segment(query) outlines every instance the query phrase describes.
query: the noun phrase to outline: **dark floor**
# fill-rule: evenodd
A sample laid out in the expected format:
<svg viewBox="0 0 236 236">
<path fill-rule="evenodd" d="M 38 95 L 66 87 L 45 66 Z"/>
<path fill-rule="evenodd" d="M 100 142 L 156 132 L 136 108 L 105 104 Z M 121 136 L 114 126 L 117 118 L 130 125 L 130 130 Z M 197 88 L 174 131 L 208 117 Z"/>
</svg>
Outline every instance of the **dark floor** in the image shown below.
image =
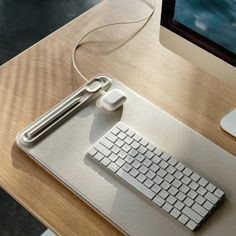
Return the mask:
<svg viewBox="0 0 236 236">
<path fill-rule="evenodd" d="M 33 0 L 0 0 L 0 65 L 7 61 L 35 43 L 60 27 L 101 1 L 101 0 Z M 0 236 L 37 236 L 47 229 L 46 228 L 4 191 L 0 187 Z"/>
</svg>

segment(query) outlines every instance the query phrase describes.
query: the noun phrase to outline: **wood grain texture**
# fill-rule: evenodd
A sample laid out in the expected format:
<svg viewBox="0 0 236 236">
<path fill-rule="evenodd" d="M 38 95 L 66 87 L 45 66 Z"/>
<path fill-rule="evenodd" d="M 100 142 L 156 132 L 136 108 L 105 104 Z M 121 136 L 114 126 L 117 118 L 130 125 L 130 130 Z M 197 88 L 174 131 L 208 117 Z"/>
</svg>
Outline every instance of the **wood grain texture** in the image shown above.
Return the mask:
<svg viewBox="0 0 236 236">
<path fill-rule="evenodd" d="M 84 82 L 75 72 L 72 66 L 71 59 L 72 50 L 77 41 L 92 28 L 108 23 L 139 19 L 148 14 L 150 9 L 144 0 L 139 3 L 135 0 L 107 0 L 81 16 L 32 47 L 4 65 L 0 69 L 0 141 L 1 145 L 0 152 L 1 163 L 0 168 L 0 185 L 47 226 L 60 235 L 120 235 L 120 232 L 88 206 L 32 161 L 21 151 L 15 146 L 15 137 L 18 132 L 66 96 L 81 86 Z M 230 152 L 236 156 L 236 140 L 221 130 L 219 123 L 221 118 L 236 106 L 236 94 L 234 89 L 199 69 L 161 46 L 158 40 L 160 9 L 160 1 L 158 0 L 156 13 L 149 24 L 143 26 L 143 23 L 110 27 L 96 32 L 88 38 L 78 53 L 77 60 L 83 73 L 89 78 L 99 73 L 110 74 L 166 111 L 198 132 Z"/>
</svg>

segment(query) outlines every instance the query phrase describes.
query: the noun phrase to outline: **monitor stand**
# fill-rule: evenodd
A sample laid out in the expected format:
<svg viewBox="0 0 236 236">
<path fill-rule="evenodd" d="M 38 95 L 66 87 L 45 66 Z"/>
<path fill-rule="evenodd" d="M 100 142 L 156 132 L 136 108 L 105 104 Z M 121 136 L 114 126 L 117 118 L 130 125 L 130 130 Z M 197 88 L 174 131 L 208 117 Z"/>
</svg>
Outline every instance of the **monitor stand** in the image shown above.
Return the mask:
<svg viewBox="0 0 236 236">
<path fill-rule="evenodd" d="M 221 121 L 221 125 L 222 129 L 226 131 L 228 133 L 232 135 L 232 136 L 236 138 L 236 109 L 235 109 L 232 111 L 224 117 Z"/>
</svg>

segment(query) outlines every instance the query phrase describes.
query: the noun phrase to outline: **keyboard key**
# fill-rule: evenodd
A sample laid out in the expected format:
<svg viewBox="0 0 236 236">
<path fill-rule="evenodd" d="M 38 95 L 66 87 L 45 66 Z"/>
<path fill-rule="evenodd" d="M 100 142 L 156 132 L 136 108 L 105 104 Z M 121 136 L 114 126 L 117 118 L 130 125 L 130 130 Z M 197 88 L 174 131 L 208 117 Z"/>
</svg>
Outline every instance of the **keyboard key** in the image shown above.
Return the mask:
<svg viewBox="0 0 236 236">
<path fill-rule="evenodd" d="M 173 186 L 171 186 L 168 190 L 168 192 L 174 196 L 178 193 L 179 190 Z"/>
<path fill-rule="evenodd" d="M 165 200 L 159 196 L 156 196 L 153 200 L 153 202 L 157 204 L 159 207 L 163 206 L 163 205 L 165 202 Z"/>
<path fill-rule="evenodd" d="M 160 167 L 154 163 L 148 168 L 154 172 L 158 172 L 157 171 Z"/>
<path fill-rule="evenodd" d="M 121 148 L 124 144 L 124 141 L 123 141 L 119 139 L 114 143 L 117 145 L 117 146 Z"/>
<path fill-rule="evenodd" d="M 110 156 L 107 157 L 113 162 L 114 162 L 118 159 L 118 155 L 117 155 L 113 153 L 112 152 Z"/>
<path fill-rule="evenodd" d="M 156 147 L 156 146 L 150 143 L 149 143 L 147 147 L 152 153 Z"/>
<path fill-rule="evenodd" d="M 130 172 L 128 173 L 134 177 L 136 177 L 139 173 L 139 171 L 138 171 L 134 168 L 132 168 Z"/>
<path fill-rule="evenodd" d="M 121 169 L 119 171 L 118 169 L 117 175 L 121 177 L 121 178 L 127 182 L 136 189 L 146 196 L 147 198 L 152 199 L 154 198 L 155 194 L 154 192 L 149 189 L 137 180 L 127 173 Z"/>
<path fill-rule="evenodd" d="M 203 187 L 205 187 L 208 183 L 208 181 L 203 178 L 199 178 L 201 179 L 197 182 Z"/>
<path fill-rule="evenodd" d="M 192 180 L 188 177 L 186 176 L 182 176 L 184 177 L 180 180 L 186 185 L 188 185 L 191 181 Z"/>
<path fill-rule="evenodd" d="M 206 188 L 209 192 L 213 193 L 216 188 L 213 184 L 209 183 L 208 184 L 206 187 Z"/>
<path fill-rule="evenodd" d="M 119 132 L 119 134 L 117 136 L 119 139 L 124 140 L 126 137 L 128 135 L 122 132 Z"/>
<path fill-rule="evenodd" d="M 153 163 L 148 159 L 146 159 L 141 163 L 147 167 L 148 167 Z"/>
<path fill-rule="evenodd" d="M 173 208 L 173 206 L 167 202 L 162 206 L 163 209 L 169 213 Z"/>
<path fill-rule="evenodd" d="M 118 123 L 116 127 L 122 131 L 124 132 L 128 131 L 128 127 L 123 123 L 122 122 Z"/>
<path fill-rule="evenodd" d="M 156 184 L 160 185 L 163 181 L 163 178 L 159 177 L 161 176 L 156 176 L 153 180 Z"/>
<path fill-rule="evenodd" d="M 111 162 L 108 158 L 105 157 L 101 162 L 104 166 L 108 166 Z"/>
<path fill-rule="evenodd" d="M 164 199 L 166 199 L 169 195 L 169 193 L 163 189 L 159 192 L 159 196 L 163 198 Z"/>
<path fill-rule="evenodd" d="M 194 231 L 197 227 L 197 225 L 194 221 L 190 220 L 186 225 L 190 230 Z"/>
<path fill-rule="evenodd" d="M 180 211 L 181 211 L 185 205 L 180 201 L 178 199 L 177 202 L 173 205 Z"/>
<path fill-rule="evenodd" d="M 146 139 L 142 138 L 140 142 L 140 144 L 146 147 L 148 144 L 149 143 Z"/>
<path fill-rule="evenodd" d="M 186 167 L 181 163 L 179 161 L 175 167 L 177 170 L 182 171 L 184 171 L 182 170 Z"/>
<path fill-rule="evenodd" d="M 147 178 L 144 183 L 145 186 L 149 188 L 151 188 L 153 186 L 154 182 L 151 180 Z"/>
<path fill-rule="evenodd" d="M 104 155 L 98 152 L 97 152 L 95 156 L 94 157 L 96 160 L 100 162 L 104 157 Z"/>
<path fill-rule="evenodd" d="M 175 178 L 174 179 L 173 175 L 171 175 L 168 173 L 164 178 L 167 182 L 171 183 Z"/>
<path fill-rule="evenodd" d="M 130 164 L 126 163 L 125 163 L 123 167 L 121 168 L 127 172 L 129 172 L 132 168 L 132 166 Z"/>
<path fill-rule="evenodd" d="M 152 180 L 156 175 L 153 171 L 149 170 L 146 174 L 147 177 Z"/>
<path fill-rule="evenodd" d="M 146 158 L 150 159 L 154 156 L 153 152 L 152 152 L 148 150 L 144 155 L 146 156 L 144 157 L 148 157 Z"/>
<path fill-rule="evenodd" d="M 129 145 L 125 143 L 122 147 L 123 150 L 128 153 L 130 151 L 131 147 L 130 145 L 129 147 Z"/>
<path fill-rule="evenodd" d="M 130 154 L 132 157 L 136 157 L 134 156 L 138 155 L 138 151 L 132 148 L 129 152 L 129 156 Z"/>
<path fill-rule="evenodd" d="M 111 134 L 112 132 L 115 136 L 116 135 L 121 131 L 115 127 L 111 130 Z"/>
<path fill-rule="evenodd" d="M 166 161 L 168 161 L 170 158 L 171 157 L 170 154 L 169 154 L 165 152 L 163 152 L 163 154 L 161 156 L 162 159 Z"/>
<path fill-rule="evenodd" d="M 139 135 L 137 134 L 136 133 L 133 137 L 134 140 L 138 142 L 143 138 Z"/>
<path fill-rule="evenodd" d="M 166 200 L 168 202 L 172 205 L 178 200 L 174 197 L 175 196 L 169 195 Z"/>
<path fill-rule="evenodd" d="M 154 184 L 151 189 L 151 190 L 157 194 L 161 189 L 161 187 L 159 185 L 155 184 Z"/>
<path fill-rule="evenodd" d="M 191 207 L 194 203 L 194 201 L 190 198 L 188 197 L 184 200 L 184 204 L 188 206 L 189 207 Z"/>
<path fill-rule="evenodd" d="M 148 172 L 148 168 L 146 166 L 142 165 L 139 169 L 140 172 L 144 174 L 146 174 Z"/>
<path fill-rule="evenodd" d="M 145 158 L 145 156 L 139 153 L 135 158 L 140 162 L 142 162 Z"/>
<path fill-rule="evenodd" d="M 120 167 L 122 167 L 125 163 L 125 161 L 123 159 L 119 158 L 118 158 L 115 163 Z"/>
<path fill-rule="evenodd" d="M 107 157 L 108 156 L 111 154 L 111 151 L 101 144 L 100 143 L 96 143 L 94 146 L 94 148 L 105 156 Z"/>
<path fill-rule="evenodd" d="M 109 139 L 104 138 L 99 142 L 107 148 L 110 149 L 113 147 L 113 143 L 108 140 Z"/>
<path fill-rule="evenodd" d="M 140 145 L 138 149 L 138 152 L 142 154 L 144 154 L 147 150 L 147 148 L 141 145 Z"/>
<path fill-rule="evenodd" d="M 110 163 L 108 166 L 108 170 L 109 169 L 113 172 L 114 172 L 118 171 L 119 167 L 119 166 L 114 163 Z"/>
<path fill-rule="evenodd" d="M 124 142 L 128 144 L 129 146 L 133 141 L 133 139 L 129 136 L 127 136 L 124 140 Z"/>
<path fill-rule="evenodd" d="M 177 209 L 176 208 L 172 209 L 172 211 L 170 213 L 173 217 L 177 219 L 180 215 L 182 213 Z"/>
<path fill-rule="evenodd" d="M 196 182 L 200 179 L 200 176 L 196 173 L 191 173 L 193 174 L 189 177 Z"/>
<path fill-rule="evenodd" d="M 131 147 L 135 149 L 139 149 L 137 148 L 141 145 L 136 141 L 133 141 L 131 144 Z"/>
<path fill-rule="evenodd" d="M 172 185 L 176 187 L 177 188 L 178 188 L 182 185 L 181 181 L 180 181 L 177 179 L 175 179 L 172 183 Z"/>
<path fill-rule="evenodd" d="M 219 200 L 216 196 L 209 192 L 207 192 L 204 197 L 209 201 L 213 203 L 214 204 L 216 204 L 218 201 Z"/>
<path fill-rule="evenodd" d="M 179 188 L 182 192 L 186 194 L 190 189 L 189 187 L 184 184 L 182 184 L 180 188 Z"/>
<path fill-rule="evenodd" d="M 123 159 L 127 157 L 127 153 L 123 150 L 120 150 L 118 154 L 119 157 Z"/>
<path fill-rule="evenodd" d="M 204 198 L 200 195 L 199 194 L 195 200 L 195 201 L 201 205 L 206 201 L 205 198 Z"/>
<path fill-rule="evenodd" d="M 196 191 L 198 193 L 202 196 L 204 196 L 207 191 L 208 190 L 204 189 L 201 185 Z"/>
<path fill-rule="evenodd" d="M 133 137 L 135 134 L 136 133 L 132 130 L 130 129 L 126 132 L 128 136 Z"/>
<path fill-rule="evenodd" d="M 181 223 L 185 225 L 189 220 L 189 217 L 185 216 L 187 215 L 181 214 L 179 218 L 178 219 Z"/>
<path fill-rule="evenodd" d="M 189 177 L 193 172 L 193 171 L 186 167 L 183 171 L 183 174 L 187 175 Z"/>
<path fill-rule="evenodd" d="M 168 161 L 169 164 L 173 166 L 175 166 L 178 162 L 172 157 L 170 157 L 170 159 Z M 163 155 L 162 154 L 162 156 L 163 156 Z"/>
<path fill-rule="evenodd" d="M 222 198 L 224 196 L 224 192 L 219 189 L 216 189 L 214 193 L 214 196 L 215 194 L 218 198 Z"/>
<path fill-rule="evenodd" d="M 163 160 L 159 163 L 159 165 L 162 169 L 166 169 L 168 167 L 168 163 Z"/>
<path fill-rule="evenodd" d="M 112 152 L 116 154 L 118 154 L 119 150 L 120 152 L 120 147 L 119 149 L 116 145 L 113 145 L 113 147 L 111 149 Z"/>
<path fill-rule="evenodd" d="M 195 222 L 197 223 L 201 223 L 200 222 L 202 219 L 202 217 L 190 208 L 186 206 L 185 206 L 182 211 L 183 213 Z"/>
<path fill-rule="evenodd" d="M 176 196 L 176 198 L 180 200 L 181 201 L 183 201 L 186 197 L 187 196 L 183 193 L 179 191 Z"/>
<path fill-rule="evenodd" d="M 134 160 L 134 158 L 130 156 L 127 156 L 125 159 L 125 161 L 129 164 L 131 164 Z"/>
<path fill-rule="evenodd" d="M 88 154 L 92 156 L 94 156 L 97 152 L 97 150 L 93 148 L 89 150 Z"/>
<path fill-rule="evenodd" d="M 138 169 L 141 165 L 141 163 L 139 161 L 135 160 L 134 161 L 132 164 L 132 166 L 136 169 Z"/>
<path fill-rule="evenodd" d="M 203 217 L 205 217 L 208 213 L 208 211 L 197 203 L 194 203 L 194 205 L 192 207 L 193 210 L 197 212 L 197 213 Z"/>
<path fill-rule="evenodd" d="M 118 139 L 117 136 L 113 135 L 115 134 L 110 133 L 106 135 L 106 138 L 113 143 Z"/>
<path fill-rule="evenodd" d="M 212 209 L 214 206 L 211 202 L 207 201 L 203 204 L 203 207 L 209 211 L 212 210 Z"/>
<path fill-rule="evenodd" d="M 155 164 L 159 164 L 160 161 L 161 163 L 161 158 L 157 156 L 154 156 L 152 159 L 152 160 Z"/>
<path fill-rule="evenodd" d="M 195 199 L 196 198 L 198 194 L 194 191 L 191 189 L 190 190 L 187 194 L 187 197 L 188 195 L 191 199 Z"/>
<path fill-rule="evenodd" d="M 168 172 L 173 175 L 176 170 L 173 166 L 169 165 L 166 170 Z"/>
<path fill-rule="evenodd" d="M 154 152 L 157 156 L 161 156 L 163 153 L 163 152 L 160 148 L 156 148 L 154 151 Z"/>
<path fill-rule="evenodd" d="M 183 173 L 177 170 L 174 174 L 174 177 L 180 180 L 183 176 Z"/>
<path fill-rule="evenodd" d="M 142 183 L 145 181 L 147 177 L 141 173 L 137 176 L 137 178 L 136 179 L 140 181 Z"/>
<path fill-rule="evenodd" d="M 163 181 L 161 185 L 162 188 L 166 190 L 168 190 L 170 187 L 171 186 L 168 182 L 164 181 Z"/>
<path fill-rule="evenodd" d="M 193 181 L 188 185 L 188 186 L 194 190 L 196 190 L 199 186 L 199 184 Z"/>
<path fill-rule="evenodd" d="M 162 177 L 164 177 L 167 173 L 165 170 L 161 169 L 160 168 L 157 172 L 158 175 Z"/>
</svg>

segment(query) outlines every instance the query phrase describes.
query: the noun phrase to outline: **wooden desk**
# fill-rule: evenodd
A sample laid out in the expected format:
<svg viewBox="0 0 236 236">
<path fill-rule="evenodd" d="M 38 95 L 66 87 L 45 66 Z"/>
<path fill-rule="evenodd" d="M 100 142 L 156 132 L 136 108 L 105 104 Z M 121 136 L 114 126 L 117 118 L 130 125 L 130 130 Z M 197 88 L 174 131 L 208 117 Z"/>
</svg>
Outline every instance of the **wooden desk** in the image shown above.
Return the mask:
<svg viewBox="0 0 236 236">
<path fill-rule="evenodd" d="M 138 4 L 136 0 L 119 1 L 112 0 L 105 1 L 7 63 L 0 68 L 0 141 L 1 145 L 0 152 L 0 185 L 34 215 L 47 226 L 59 234 L 68 235 L 121 235 L 115 228 L 43 170 L 15 146 L 15 136 L 23 128 L 67 95 L 81 86 L 84 82 L 75 72 L 72 66 L 71 59 L 72 48 L 80 37 L 94 27 L 111 22 L 116 22 L 139 19 L 148 14 L 150 10 L 144 2 Z M 220 119 L 236 105 L 236 94 L 233 89 L 202 71 L 161 46 L 158 40 L 160 9 L 160 1 L 158 1 L 156 14 L 151 21 L 131 41 L 131 37 L 143 24 L 117 26 L 108 28 L 94 34 L 80 51 L 77 59 L 83 72 L 88 78 L 99 73 L 106 73 L 113 76 L 186 124 L 236 156 L 236 149 L 235 140 L 221 130 L 219 126 Z M 100 39 L 100 43 L 95 43 Z"/>
</svg>

